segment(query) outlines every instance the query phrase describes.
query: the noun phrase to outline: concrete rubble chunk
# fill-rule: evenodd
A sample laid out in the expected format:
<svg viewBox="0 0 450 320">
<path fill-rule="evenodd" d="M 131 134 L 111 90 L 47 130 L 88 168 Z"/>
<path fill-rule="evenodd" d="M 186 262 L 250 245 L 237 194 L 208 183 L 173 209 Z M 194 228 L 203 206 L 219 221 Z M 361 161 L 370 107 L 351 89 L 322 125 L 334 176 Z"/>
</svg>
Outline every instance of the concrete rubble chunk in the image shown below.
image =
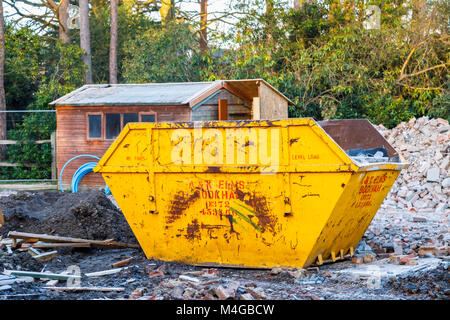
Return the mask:
<svg viewBox="0 0 450 320">
<path fill-rule="evenodd" d="M 449 188 L 450 186 L 450 178 L 447 178 L 443 180 L 442 185 L 443 188 Z"/>
<path fill-rule="evenodd" d="M 401 210 L 406 207 L 412 212 L 431 210 L 430 212 L 449 213 L 449 207 L 443 204 L 449 196 L 450 179 L 448 170 L 450 166 L 450 127 L 448 121 L 444 119 L 430 119 L 425 116 L 417 119 L 413 118 L 406 123 L 402 123 L 391 129 L 387 129 L 383 126 L 377 126 L 379 131 L 401 155 L 410 166 L 403 170 L 397 179 L 395 185 L 391 190 L 383 203 L 381 208 Z"/>
<path fill-rule="evenodd" d="M 432 167 L 434 168 L 430 168 L 427 172 L 427 178 L 426 180 L 430 182 L 440 182 L 440 168 L 438 167 Z"/>
<path fill-rule="evenodd" d="M 253 296 L 249 293 L 244 293 L 246 294 L 242 294 L 240 297 L 240 300 L 254 300 Z"/>
<path fill-rule="evenodd" d="M 274 267 L 273 269 L 272 267 L 271 273 L 270 271 L 271 275 L 277 275 L 281 273 L 282 272 L 282 268 L 278 267 Z"/>
<path fill-rule="evenodd" d="M 2 285 L 4 286 L 0 286 L 0 291 L 3 291 L 12 289 L 13 288 L 9 285 Z"/>
<path fill-rule="evenodd" d="M 215 292 L 218 298 L 222 300 L 226 300 L 229 299 L 234 298 L 235 294 L 235 290 L 234 290 L 227 288 L 222 287 L 221 285 L 216 288 Z"/>
</svg>

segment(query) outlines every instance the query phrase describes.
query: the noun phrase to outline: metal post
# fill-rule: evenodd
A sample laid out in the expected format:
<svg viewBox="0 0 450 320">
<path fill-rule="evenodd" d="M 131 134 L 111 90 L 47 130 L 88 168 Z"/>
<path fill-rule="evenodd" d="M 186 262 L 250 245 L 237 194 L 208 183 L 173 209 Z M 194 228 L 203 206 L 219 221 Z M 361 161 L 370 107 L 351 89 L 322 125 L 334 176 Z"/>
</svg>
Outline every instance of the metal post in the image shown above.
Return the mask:
<svg viewBox="0 0 450 320">
<path fill-rule="evenodd" d="M 51 178 L 53 179 L 57 179 L 57 172 L 56 153 L 56 132 L 53 132 L 51 135 L 51 141 L 52 155 L 51 174 Z"/>
</svg>

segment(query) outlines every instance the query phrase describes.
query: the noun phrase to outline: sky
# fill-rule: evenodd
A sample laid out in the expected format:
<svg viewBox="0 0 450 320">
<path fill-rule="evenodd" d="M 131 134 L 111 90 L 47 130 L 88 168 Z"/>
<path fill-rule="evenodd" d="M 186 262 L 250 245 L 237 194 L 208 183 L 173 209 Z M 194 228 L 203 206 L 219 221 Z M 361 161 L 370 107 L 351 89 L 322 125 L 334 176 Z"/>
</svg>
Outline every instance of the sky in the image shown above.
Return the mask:
<svg viewBox="0 0 450 320">
<path fill-rule="evenodd" d="M 240 0 L 208 0 L 208 19 L 213 19 L 218 16 L 223 15 L 223 13 L 227 13 L 230 12 L 230 4 L 235 3 Z M 178 6 L 184 11 L 195 13 L 199 13 L 200 6 L 197 0 L 176 0 L 176 6 Z M 22 10 L 26 13 L 27 12 L 36 13 L 43 9 L 41 9 L 22 4 L 19 1 L 16 5 Z M 10 7 L 4 2 L 5 17 L 12 13 L 14 13 L 14 9 Z M 213 24 L 212 28 L 227 28 L 227 24 L 218 22 L 220 23 Z M 288 2 L 289 6 L 293 6 L 294 0 L 283 0 Z M 41 0 L 28 0 L 31 2 L 41 3 Z M 159 14 L 155 13 L 156 17 Z M 261 1 L 264 2 L 264 0 Z"/>
<path fill-rule="evenodd" d="M 232 11 L 231 9 L 232 5 L 237 3 L 243 0 L 208 0 L 208 20 L 210 21 L 221 16 L 224 21 L 217 21 L 212 23 L 208 26 L 210 35 L 209 39 L 210 43 L 215 41 L 211 37 L 214 31 L 225 32 L 229 31 L 232 24 L 236 22 L 236 17 L 225 15 Z M 179 7 L 182 11 L 192 13 L 195 17 L 195 19 L 199 19 L 198 14 L 200 10 L 199 0 L 175 0 L 176 6 Z M 33 7 L 19 2 L 15 3 L 23 13 L 35 13 L 44 12 L 45 9 Z M 4 2 L 5 18 L 16 11 Z M 158 12 L 154 12 L 152 15 L 156 21 L 160 17 Z M 289 6 L 293 6 L 294 0 L 280 0 L 288 3 Z M 260 0 L 262 4 L 260 9 L 265 11 L 264 0 Z M 41 3 L 41 0 L 27 0 L 31 2 Z"/>
</svg>

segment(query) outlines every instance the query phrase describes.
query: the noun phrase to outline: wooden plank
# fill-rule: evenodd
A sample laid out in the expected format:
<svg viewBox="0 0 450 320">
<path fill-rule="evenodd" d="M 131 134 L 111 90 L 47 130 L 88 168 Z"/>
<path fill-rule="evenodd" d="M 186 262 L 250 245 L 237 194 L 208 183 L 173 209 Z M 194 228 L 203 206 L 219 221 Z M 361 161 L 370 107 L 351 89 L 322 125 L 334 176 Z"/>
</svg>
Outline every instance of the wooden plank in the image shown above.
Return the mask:
<svg viewBox="0 0 450 320">
<path fill-rule="evenodd" d="M 260 104 L 260 115 L 261 119 L 288 119 L 288 101 L 271 88 L 264 83 L 260 82 L 259 90 Z"/>
<path fill-rule="evenodd" d="M 50 184 L 0 184 L 0 191 L 1 189 L 10 190 L 14 190 L 18 191 L 23 190 L 27 191 L 34 190 L 32 191 L 41 190 L 55 190 L 59 187 L 55 184 L 54 185 Z"/>
<path fill-rule="evenodd" d="M 218 110 L 219 115 L 218 120 L 228 120 L 228 101 L 225 99 L 219 99 Z"/>
<path fill-rule="evenodd" d="M 42 253 L 34 248 L 30 247 L 29 249 L 28 247 L 28 252 L 31 256 L 36 257 L 34 256 L 39 256 L 41 253 L 42 255 Z"/>
<path fill-rule="evenodd" d="M 223 86 L 223 87 L 231 93 L 249 104 L 253 101 L 252 100 L 253 96 L 248 91 L 244 93 L 243 86 L 239 86 L 233 85 L 230 84 L 225 82 Z"/>
<path fill-rule="evenodd" d="M 63 287 L 48 286 L 43 288 L 45 289 L 59 291 L 89 291 L 108 292 L 120 292 L 125 290 L 125 288 L 121 287 Z"/>
<path fill-rule="evenodd" d="M 0 167 L 27 167 L 29 168 L 37 166 L 29 163 L 25 164 L 14 163 L 4 162 L 0 162 Z"/>
<path fill-rule="evenodd" d="M 59 280 L 48 280 L 50 281 L 46 282 L 46 286 L 52 287 L 57 285 L 59 282 Z"/>
<path fill-rule="evenodd" d="M 25 233 L 21 232 L 12 231 L 8 233 L 8 238 L 19 239 L 37 239 L 44 242 L 49 242 L 56 243 L 60 242 L 67 243 L 88 243 L 92 246 L 106 247 L 113 248 L 139 248 L 139 245 L 123 243 L 110 240 L 101 241 L 97 240 L 92 240 L 75 238 L 67 237 L 54 236 L 42 234 Z"/>
<path fill-rule="evenodd" d="M 57 251 L 52 251 L 43 253 L 40 254 L 32 257 L 35 259 L 42 262 L 46 262 L 49 261 L 54 258 L 57 257 Z"/>
<path fill-rule="evenodd" d="M 63 280 L 67 280 L 71 278 L 81 279 L 81 276 L 73 275 L 56 274 L 50 273 L 35 272 L 29 271 L 9 270 L 5 270 L 3 273 L 7 275 L 11 275 L 21 277 L 31 277 L 41 279 L 48 279 Z"/>
<path fill-rule="evenodd" d="M 252 109 L 252 115 L 253 113 L 252 119 L 256 120 L 260 120 L 261 119 L 260 108 L 260 99 L 259 97 L 255 97 L 253 98 Z"/>
<path fill-rule="evenodd" d="M 15 140 L 0 140 L 0 145 L 13 145 L 18 143 L 21 141 Z M 51 140 L 37 140 L 32 143 L 36 144 L 51 143 Z M 31 142 L 26 142 L 29 143 Z"/>
<path fill-rule="evenodd" d="M 133 257 L 132 257 L 125 259 L 118 262 L 112 264 L 112 267 L 115 268 L 122 267 L 127 265 L 132 261 Z"/>
<path fill-rule="evenodd" d="M 114 268 L 116 269 L 112 269 L 101 271 L 89 273 L 84 274 L 88 277 L 96 277 L 118 273 L 124 269 L 125 268 Z"/>
<path fill-rule="evenodd" d="M 20 166 L 20 165 L 16 163 L 0 162 L 0 167 L 16 167 Z"/>
<path fill-rule="evenodd" d="M 34 244 L 33 243 L 32 247 L 37 248 L 53 248 L 64 247 L 83 248 L 87 248 L 91 247 L 90 243 L 45 243 L 39 242 Z"/>
</svg>

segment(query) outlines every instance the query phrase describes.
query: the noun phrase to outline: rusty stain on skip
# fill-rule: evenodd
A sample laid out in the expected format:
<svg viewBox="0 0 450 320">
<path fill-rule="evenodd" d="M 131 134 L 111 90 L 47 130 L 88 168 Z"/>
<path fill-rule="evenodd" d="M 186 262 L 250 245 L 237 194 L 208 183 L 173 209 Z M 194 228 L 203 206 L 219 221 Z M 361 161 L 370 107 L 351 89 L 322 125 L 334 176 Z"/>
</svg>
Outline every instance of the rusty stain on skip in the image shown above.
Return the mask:
<svg viewBox="0 0 450 320">
<path fill-rule="evenodd" d="M 259 196 L 255 193 L 251 193 L 245 192 L 237 188 L 236 189 L 236 194 L 238 199 L 243 202 L 248 206 L 254 209 L 254 213 L 259 222 L 260 232 L 265 232 L 267 228 L 268 230 L 275 234 L 275 226 L 277 222 L 277 218 L 270 215 L 270 211 L 267 204 L 266 198 L 263 196 Z"/>
<path fill-rule="evenodd" d="M 171 207 L 167 219 L 167 223 L 172 223 L 181 217 L 181 216 L 190 205 L 200 198 L 200 194 L 201 192 L 198 186 L 190 196 L 186 196 L 184 192 L 180 191 L 175 194 L 174 198 L 171 202 Z"/>
<path fill-rule="evenodd" d="M 197 219 L 193 219 L 191 224 L 188 224 L 185 237 L 186 239 L 191 240 L 196 239 L 201 240 L 200 226 Z"/>
</svg>

